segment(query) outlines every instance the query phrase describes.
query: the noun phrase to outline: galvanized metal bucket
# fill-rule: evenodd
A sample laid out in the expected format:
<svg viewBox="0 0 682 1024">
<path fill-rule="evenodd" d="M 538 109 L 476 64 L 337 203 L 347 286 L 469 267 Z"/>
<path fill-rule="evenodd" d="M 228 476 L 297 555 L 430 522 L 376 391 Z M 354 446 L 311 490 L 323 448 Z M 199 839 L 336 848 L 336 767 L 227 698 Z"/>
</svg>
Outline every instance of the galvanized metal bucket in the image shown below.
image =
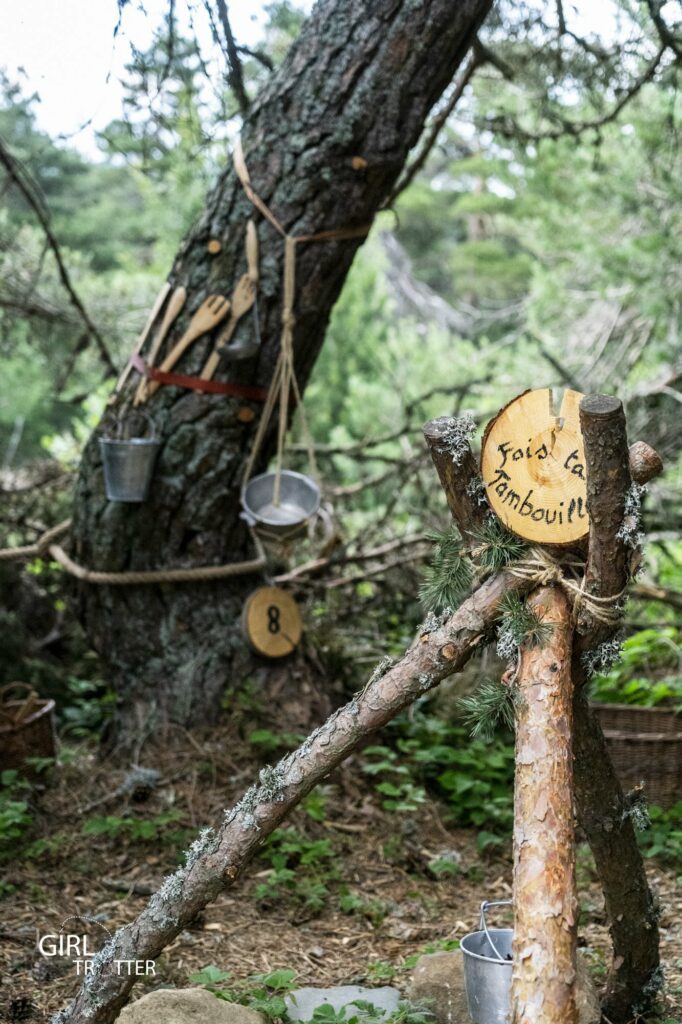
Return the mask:
<svg viewBox="0 0 682 1024">
<path fill-rule="evenodd" d="M 150 417 L 140 412 L 151 424 L 152 430 L 151 437 L 101 437 L 99 441 L 102 458 L 106 495 L 109 500 L 123 502 L 143 502 L 146 497 L 153 472 L 154 464 L 160 443 L 156 436 L 154 424 Z M 119 421 L 117 434 L 122 433 L 123 426 Z"/>
<path fill-rule="evenodd" d="M 280 476 L 280 499 L 277 505 L 274 501 L 276 473 L 270 472 L 254 477 L 244 487 L 241 498 L 244 519 L 260 534 L 282 540 L 291 538 L 304 531 L 309 520 L 318 513 L 321 497 L 319 487 L 310 477 L 294 471 L 282 470 Z"/>
<path fill-rule="evenodd" d="M 480 930 L 467 934 L 459 944 L 463 954 L 465 986 L 469 1013 L 475 1024 L 509 1024 L 511 1017 L 512 950 L 513 930 L 508 928 L 488 928 L 485 916 L 487 910 L 492 906 L 511 905 L 511 900 L 485 902 L 481 903 Z"/>
</svg>

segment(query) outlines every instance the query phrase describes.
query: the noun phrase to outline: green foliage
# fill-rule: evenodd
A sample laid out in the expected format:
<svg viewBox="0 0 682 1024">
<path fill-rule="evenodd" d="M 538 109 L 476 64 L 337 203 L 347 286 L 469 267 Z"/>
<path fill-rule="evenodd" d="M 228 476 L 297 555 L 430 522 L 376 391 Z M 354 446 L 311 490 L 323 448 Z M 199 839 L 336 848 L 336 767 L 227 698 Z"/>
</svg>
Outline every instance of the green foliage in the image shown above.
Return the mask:
<svg viewBox="0 0 682 1024">
<path fill-rule="evenodd" d="M 310 839 L 291 828 L 275 830 L 265 843 L 261 857 L 270 865 L 270 871 L 266 879 L 256 885 L 252 895 L 265 910 L 286 903 L 301 906 L 311 913 L 319 913 L 324 907 L 329 894 L 329 886 L 340 877 L 334 852 L 329 839 L 316 840 Z"/>
<path fill-rule="evenodd" d="M 221 970 L 214 965 L 210 965 L 190 976 L 190 981 L 205 987 L 221 1000 L 245 1005 L 261 1014 L 268 1021 L 279 1021 L 288 1019 L 284 997 L 294 986 L 296 972 L 290 969 L 282 968 L 263 975 L 255 975 L 243 981 L 236 981 L 233 987 L 227 988 L 223 984 L 231 978 L 231 973 Z"/>
<path fill-rule="evenodd" d="M 409 780 L 411 785 L 429 790 L 445 801 L 450 819 L 454 824 L 476 827 L 479 848 L 484 849 L 507 840 L 513 819 L 513 785 L 514 755 L 513 746 L 498 739 L 488 742 L 470 738 L 465 727 L 428 714 L 422 710 L 408 716 L 401 716 L 389 725 L 388 732 L 395 737 L 395 749 L 376 748 L 386 771 L 394 766 L 406 769 L 407 775 L 401 772 L 398 777 Z"/>
<path fill-rule="evenodd" d="M 383 796 L 382 807 L 386 810 L 401 812 L 412 812 L 426 799 L 423 788 L 414 784 L 408 766 L 402 763 L 399 754 L 386 746 L 377 746 L 365 747 L 364 756 L 378 759 L 364 762 L 362 768 L 363 772 L 379 779 L 375 786 L 376 790 Z"/>
<path fill-rule="evenodd" d="M 180 837 L 177 830 L 169 831 L 168 826 L 176 824 L 183 816 L 179 810 L 172 809 L 160 813 L 151 818 L 124 817 L 113 815 L 93 816 L 82 825 L 82 834 L 125 840 L 135 843 L 167 842 L 175 845 Z"/>
<path fill-rule="evenodd" d="M 439 612 L 447 608 L 455 609 L 460 604 L 470 587 L 473 580 L 473 570 L 471 564 L 462 553 L 462 540 L 456 529 L 452 527 L 446 531 L 431 535 L 437 546 L 431 564 L 424 571 L 424 578 L 419 594 L 423 606 L 427 612 Z"/>
<path fill-rule="evenodd" d="M 496 679 L 486 679 L 479 685 L 474 693 L 458 699 L 458 705 L 465 724 L 471 731 L 472 738 L 479 737 L 489 741 L 500 726 L 512 732 L 515 725 L 515 701 L 516 693 L 513 687 Z"/>
<path fill-rule="evenodd" d="M 682 675 L 680 668 L 682 657 L 681 631 L 677 627 L 670 626 L 660 629 L 647 629 L 639 631 L 626 639 L 622 644 L 620 660 L 605 673 L 597 674 L 591 680 L 591 692 L 594 700 L 607 703 L 624 703 L 643 706 L 669 705 L 682 708 Z"/>
<path fill-rule="evenodd" d="M 17 841 L 23 839 L 31 825 L 32 819 L 26 794 L 31 788 L 27 780 L 23 779 L 15 769 L 7 769 L 0 773 L 0 848 L 0 861 L 4 861 L 11 857 Z"/>
<path fill-rule="evenodd" d="M 525 542 L 507 530 L 497 518 L 490 516 L 481 527 L 473 532 L 476 544 L 474 555 L 477 566 L 490 572 L 497 572 L 523 557 L 527 549 Z"/>
<path fill-rule="evenodd" d="M 638 840 L 645 856 L 649 858 L 656 857 L 678 866 L 682 863 L 682 800 L 670 808 L 665 810 L 661 807 L 653 806 L 647 807 L 650 825 L 643 831 L 638 833 Z"/>
</svg>

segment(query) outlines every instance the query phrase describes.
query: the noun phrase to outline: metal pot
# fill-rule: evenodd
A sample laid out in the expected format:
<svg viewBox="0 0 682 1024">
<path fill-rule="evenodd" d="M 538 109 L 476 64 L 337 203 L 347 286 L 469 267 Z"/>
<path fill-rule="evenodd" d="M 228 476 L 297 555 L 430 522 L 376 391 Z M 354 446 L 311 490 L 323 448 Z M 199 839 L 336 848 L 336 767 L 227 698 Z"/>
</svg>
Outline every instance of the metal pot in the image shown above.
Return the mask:
<svg viewBox="0 0 682 1024">
<path fill-rule="evenodd" d="M 123 438 L 119 437 L 101 437 L 99 441 L 102 458 L 106 495 L 109 500 L 125 502 L 141 502 L 145 500 L 153 472 L 154 464 L 160 443 L 156 436 L 153 421 L 146 414 L 142 414 L 152 425 L 152 436 L 148 438 L 142 437 Z"/>
<path fill-rule="evenodd" d="M 280 539 L 290 538 L 303 531 L 309 519 L 317 513 L 321 498 L 320 491 L 314 480 L 304 474 L 282 469 L 280 476 L 280 504 L 274 505 L 274 492 L 276 473 L 270 472 L 254 477 L 246 484 L 241 497 L 244 518 L 259 533 Z"/>
<path fill-rule="evenodd" d="M 469 1013 L 475 1024 L 509 1024 L 511 1016 L 512 950 L 513 929 L 487 928 L 485 913 L 490 906 L 511 905 L 511 901 L 484 901 L 481 905 L 480 930 L 468 934 L 459 942 L 463 955 L 465 988 Z"/>
</svg>

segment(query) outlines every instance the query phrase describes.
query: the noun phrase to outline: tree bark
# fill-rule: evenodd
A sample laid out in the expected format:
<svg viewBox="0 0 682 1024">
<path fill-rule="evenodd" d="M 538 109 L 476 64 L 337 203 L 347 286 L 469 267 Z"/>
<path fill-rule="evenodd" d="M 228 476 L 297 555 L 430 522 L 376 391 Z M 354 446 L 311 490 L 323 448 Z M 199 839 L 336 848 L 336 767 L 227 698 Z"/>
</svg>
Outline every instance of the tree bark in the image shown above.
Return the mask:
<svg viewBox="0 0 682 1024">
<path fill-rule="evenodd" d="M 124 1005 L 135 981 L 134 975 L 117 974 L 116 960 L 153 960 L 202 908 L 232 884 L 271 832 L 298 802 L 371 734 L 446 677 L 460 670 L 473 653 L 489 638 L 504 595 L 521 583 L 503 572 L 483 583 L 442 626 L 423 636 L 394 667 L 375 672 L 365 689 L 275 767 L 260 772 L 260 785 L 253 786 L 216 831 L 205 832 L 188 853 L 186 866 L 170 877 L 134 922 L 117 931 L 110 943 L 93 959 L 93 968 L 70 1007 L 54 1016 L 52 1024 L 110 1024 Z"/>
<path fill-rule="evenodd" d="M 575 997 L 577 904 L 573 811 L 571 650 L 572 646 L 571 608 L 563 590 L 544 586 L 531 594 L 526 602 L 542 622 L 552 626 L 551 636 L 541 645 L 521 648 L 517 688 L 515 793 L 514 804 L 514 952 L 512 987 L 513 1024 L 575 1024 L 577 1017 Z"/>
<path fill-rule="evenodd" d="M 319 0 L 288 56 L 243 121 L 242 142 L 253 186 L 291 235 L 368 225 L 394 184 L 431 108 L 462 63 L 492 0 L 423 0 L 378 0 L 370 6 L 357 0 Z M 239 516 L 239 483 L 255 427 L 236 416 L 244 402 L 165 386 L 147 404 L 162 441 L 149 498 L 142 506 L 106 503 L 98 445 L 93 436 L 84 453 L 74 503 L 73 549 L 76 559 L 89 567 L 114 571 L 230 562 L 248 557 L 248 536 Z M 129 718 L 147 718 L 155 705 L 155 716 L 189 724 L 206 716 L 229 679 L 236 684 L 246 652 L 237 627 L 243 598 L 258 582 L 247 577 L 225 582 L 152 587 L 77 586 L 77 605 L 89 638 L 108 663 Z M 226 168 L 174 263 L 170 283 L 187 288 L 188 301 L 159 355 L 169 351 L 206 295 L 216 293 L 229 297 L 246 266 L 244 239 L 247 218 L 257 216 L 230 166 Z M 320 349 L 328 319 L 361 240 L 357 239 L 299 244 L 294 344 L 297 377 L 304 386 Z M 258 217 L 260 252 L 259 313 L 263 342 L 257 359 L 229 371 L 231 381 L 268 386 L 279 350 L 283 241 L 268 222 Z M 205 362 L 213 340 L 205 337 L 192 346 L 178 369 L 196 374 Z M 254 321 L 247 315 L 239 325 L 234 341 L 250 339 Z M 121 413 L 137 382 L 132 380 L 118 397 L 112 414 Z M 222 243 L 218 256 L 207 252 L 209 239 Z"/>
<path fill-rule="evenodd" d="M 622 788 L 614 770 L 599 723 L 591 712 L 585 688 L 587 679 L 584 654 L 612 638 L 617 628 L 583 613 L 579 617 L 573 661 L 574 697 L 574 768 L 578 819 L 588 838 L 603 889 L 614 953 L 603 1000 L 604 1015 L 614 1024 L 625 1024 L 648 1009 L 660 985 L 659 937 L 656 908 Z M 586 579 L 589 592 L 599 598 L 617 596 L 628 584 L 632 551 L 628 549 L 623 529 L 626 511 L 626 499 L 632 476 L 649 479 L 661 472 L 663 463 L 652 448 L 634 445 L 628 450 L 625 419 L 620 399 L 592 394 L 581 401 L 580 414 L 585 454 L 590 528 Z"/>
</svg>

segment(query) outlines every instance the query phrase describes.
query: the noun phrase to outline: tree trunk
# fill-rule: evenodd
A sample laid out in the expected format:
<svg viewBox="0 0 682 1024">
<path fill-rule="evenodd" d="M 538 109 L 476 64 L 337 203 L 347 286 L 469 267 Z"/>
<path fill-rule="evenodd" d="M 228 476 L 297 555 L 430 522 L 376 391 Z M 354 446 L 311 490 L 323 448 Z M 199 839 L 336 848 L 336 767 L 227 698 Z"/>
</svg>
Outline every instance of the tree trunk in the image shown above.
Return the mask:
<svg viewBox="0 0 682 1024">
<path fill-rule="evenodd" d="M 551 625 L 552 633 L 543 645 L 522 647 L 518 679 L 514 821 L 514 958 L 512 986 L 513 1024 L 576 1024 L 575 991 L 577 910 L 573 805 L 572 751 L 571 610 L 565 594 L 558 588 L 544 587 L 534 592 L 526 601 L 542 622 Z"/>
<path fill-rule="evenodd" d="M 393 185 L 429 111 L 459 67 L 492 0 L 424 0 L 379 0 L 370 6 L 357 0 L 319 0 L 296 43 L 243 124 L 242 140 L 252 184 L 291 235 L 368 225 Z M 237 414 L 244 401 L 163 386 L 147 405 L 162 442 L 149 498 L 142 506 L 106 502 L 97 440 L 92 437 L 83 456 L 74 502 L 73 552 L 88 567 L 115 571 L 224 563 L 249 557 L 249 537 L 239 517 L 239 484 L 261 406 L 255 404 L 256 422 L 246 423 Z M 128 720 L 168 719 L 186 724 L 206 718 L 228 681 L 235 687 L 248 661 L 239 630 L 239 615 L 246 594 L 261 582 L 252 576 L 223 582 L 136 587 L 78 586 L 77 605 L 89 638 L 108 663 Z M 230 164 L 208 198 L 205 210 L 178 254 L 170 278 L 172 285 L 187 287 L 188 300 L 159 357 L 168 352 L 205 296 L 216 293 L 229 297 L 246 267 L 244 240 L 247 218 L 257 217 L 261 259 L 258 303 L 263 341 L 258 358 L 229 372 L 231 381 L 268 386 L 279 350 L 283 242 L 268 222 L 255 213 Z M 294 342 L 296 374 L 304 386 L 323 342 L 325 328 L 360 241 L 356 238 L 299 245 Z M 184 373 L 198 373 L 213 343 L 205 336 L 191 348 L 178 367 Z M 138 382 L 132 378 L 115 401 L 114 414 L 125 408 Z M 251 337 L 253 320 L 247 315 L 237 328 L 236 341 Z M 218 255 L 207 252 L 209 239 L 222 243 Z"/>
</svg>

